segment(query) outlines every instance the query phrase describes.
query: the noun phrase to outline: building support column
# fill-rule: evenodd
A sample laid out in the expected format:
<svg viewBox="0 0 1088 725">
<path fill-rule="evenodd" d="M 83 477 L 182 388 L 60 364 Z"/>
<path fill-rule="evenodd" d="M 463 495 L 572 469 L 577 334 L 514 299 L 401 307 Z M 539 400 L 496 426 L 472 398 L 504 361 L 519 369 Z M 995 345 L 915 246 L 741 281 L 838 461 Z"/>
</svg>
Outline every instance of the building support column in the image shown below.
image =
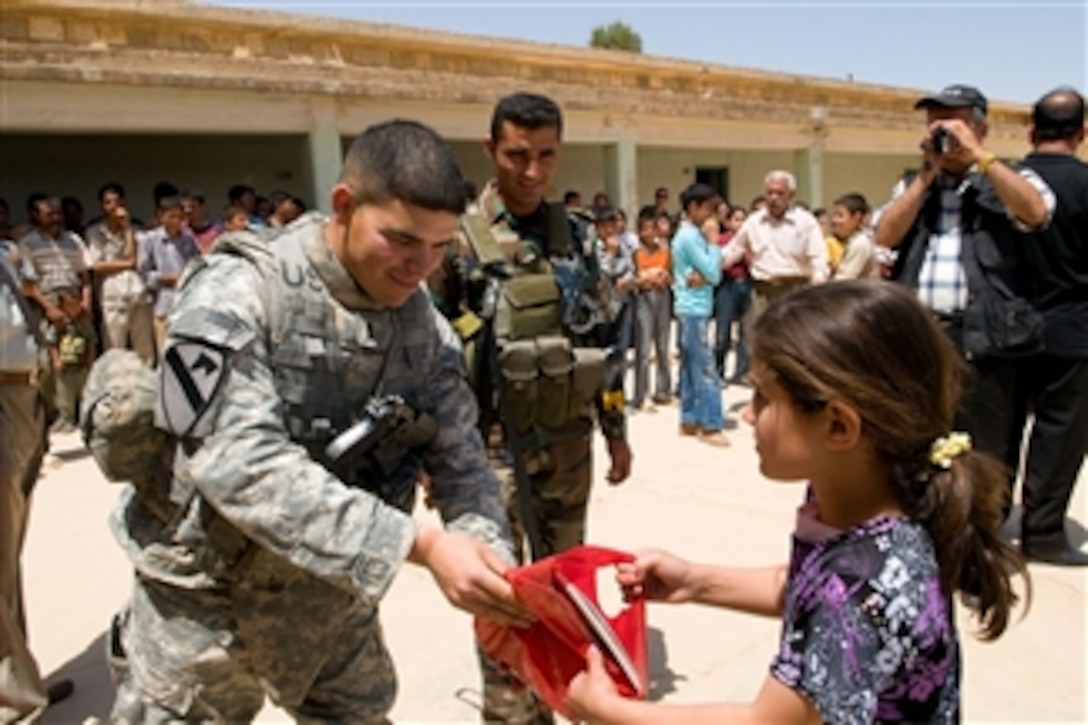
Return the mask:
<svg viewBox="0 0 1088 725">
<path fill-rule="evenodd" d="M 794 170 L 798 180 L 797 198 L 807 203 L 813 209 L 825 206 L 823 185 L 824 171 L 824 148 L 827 135 L 826 118 L 826 110 L 821 107 L 812 107 L 811 112 L 812 123 L 808 130 L 809 144 L 807 148 L 797 151 L 795 159 Z"/>
<path fill-rule="evenodd" d="M 316 208 L 325 213 L 331 212 L 330 203 L 330 191 L 339 179 L 341 173 L 343 160 L 342 141 L 337 122 L 335 103 L 329 99 L 320 99 L 313 107 L 314 122 L 308 134 L 308 155 L 311 193 Z"/>
<path fill-rule="evenodd" d="M 637 152 L 637 145 L 632 137 L 625 135 L 614 143 L 605 147 L 605 189 L 615 208 L 621 208 L 626 212 L 630 228 L 637 216 L 639 199 L 638 195 Z"/>
</svg>

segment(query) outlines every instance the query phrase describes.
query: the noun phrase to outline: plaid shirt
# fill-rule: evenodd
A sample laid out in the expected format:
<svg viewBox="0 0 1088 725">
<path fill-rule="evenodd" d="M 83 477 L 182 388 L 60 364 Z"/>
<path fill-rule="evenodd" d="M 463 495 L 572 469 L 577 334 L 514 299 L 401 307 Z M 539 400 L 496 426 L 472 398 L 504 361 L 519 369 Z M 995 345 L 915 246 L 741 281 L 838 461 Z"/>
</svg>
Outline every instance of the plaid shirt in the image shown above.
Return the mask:
<svg viewBox="0 0 1088 725">
<path fill-rule="evenodd" d="M 941 211 L 935 228 L 931 233 L 919 275 L 917 292 L 920 300 L 930 309 L 941 314 L 952 314 L 964 311 L 968 301 L 967 282 L 962 261 L 962 195 L 970 187 L 970 179 L 958 180 L 941 173 L 934 182 L 940 194 Z M 1048 185 L 1032 170 L 1023 167 L 1017 172 L 1038 191 L 1046 207 L 1048 220 L 1055 208 L 1055 197 Z M 906 191 L 906 179 L 899 181 L 893 190 L 890 205 Z M 1009 213 L 1010 221 L 1021 231 L 1031 231 L 1028 227 Z M 876 214 L 874 228 L 879 222 L 885 207 Z"/>
</svg>

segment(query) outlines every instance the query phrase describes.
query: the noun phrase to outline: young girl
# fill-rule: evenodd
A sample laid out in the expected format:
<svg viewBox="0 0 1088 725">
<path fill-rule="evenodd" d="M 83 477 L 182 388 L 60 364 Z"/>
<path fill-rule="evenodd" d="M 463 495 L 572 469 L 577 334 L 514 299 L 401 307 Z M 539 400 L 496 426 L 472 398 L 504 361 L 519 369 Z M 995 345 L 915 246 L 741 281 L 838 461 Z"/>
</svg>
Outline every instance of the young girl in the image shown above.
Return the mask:
<svg viewBox="0 0 1088 725">
<path fill-rule="evenodd" d="M 957 404 L 961 363 L 947 338 L 907 289 L 874 280 L 845 282 L 804 289 L 779 300 L 754 325 L 751 377 L 755 391 L 744 417 L 753 427 L 763 475 L 774 480 L 808 480 L 806 499 L 798 513 L 789 567 L 749 570 L 691 563 L 663 552 L 644 553 L 617 575 L 628 594 L 671 603 L 695 601 L 783 619 L 780 646 L 757 698 L 749 704 L 661 705 L 623 699 L 616 693 L 595 649 L 590 653 L 588 670 L 570 683 L 571 703 L 586 720 L 617 723 L 692 722 L 856 723 L 877 721 L 958 722 L 960 710 L 960 660 L 952 597 L 957 591 L 978 616 L 983 639 L 994 639 L 1004 632 L 1016 599 L 1009 572 L 1027 575 L 1016 551 L 999 537 L 1005 482 L 997 463 L 971 451 L 968 437 L 950 430 Z"/>
</svg>

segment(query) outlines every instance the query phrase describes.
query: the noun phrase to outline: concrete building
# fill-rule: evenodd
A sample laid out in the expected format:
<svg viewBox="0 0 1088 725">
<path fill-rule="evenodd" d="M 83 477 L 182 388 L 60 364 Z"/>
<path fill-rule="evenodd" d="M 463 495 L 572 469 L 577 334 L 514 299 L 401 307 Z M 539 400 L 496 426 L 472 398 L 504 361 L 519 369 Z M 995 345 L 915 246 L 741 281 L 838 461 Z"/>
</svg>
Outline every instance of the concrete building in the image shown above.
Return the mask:
<svg viewBox="0 0 1088 725">
<path fill-rule="evenodd" d="M 566 110 L 568 141 L 554 195 L 575 187 L 587 198 L 602 189 L 632 213 L 660 185 L 676 194 L 696 178 L 716 185 L 728 198 L 745 204 L 760 191 L 763 175 L 772 168 L 791 168 L 799 178 L 799 198 L 820 207 L 846 191 L 859 190 L 876 202 L 885 200 L 896 177 L 917 162 L 921 118 L 912 108 L 919 91 L 746 70 L 591 49 L 505 41 L 358 22 L 214 7 L 175 0 L 0 0 L 2 106 L 0 110 L 0 192 L 20 221 L 25 196 L 34 189 L 78 196 L 93 213 L 95 189 L 108 179 L 125 183 L 133 211 L 145 216 L 151 212 L 151 188 L 160 179 L 205 191 L 212 213 L 225 203 L 229 185 L 246 182 L 263 193 L 282 188 L 318 205 L 338 173 L 343 144 L 370 123 L 394 117 L 416 118 L 435 127 L 452 142 L 468 177 L 482 183 L 490 172 L 481 147 L 494 101 L 511 91 L 533 90 L 554 96 Z M 1015 158 L 1025 151 L 1026 107 L 992 103 L 990 148 Z"/>
</svg>

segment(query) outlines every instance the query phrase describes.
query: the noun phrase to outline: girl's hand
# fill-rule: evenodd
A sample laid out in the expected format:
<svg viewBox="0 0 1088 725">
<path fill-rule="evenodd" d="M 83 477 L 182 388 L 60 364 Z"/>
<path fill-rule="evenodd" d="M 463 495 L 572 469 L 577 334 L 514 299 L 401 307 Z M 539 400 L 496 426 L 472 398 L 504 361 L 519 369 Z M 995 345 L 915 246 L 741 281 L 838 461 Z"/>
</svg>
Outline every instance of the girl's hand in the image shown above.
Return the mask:
<svg viewBox="0 0 1088 725">
<path fill-rule="evenodd" d="M 580 721 L 610 721 L 609 713 L 616 703 L 623 701 L 605 668 L 603 656 L 596 646 L 591 646 L 587 652 L 587 670 L 578 674 L 569 684 L 568 693 L 568 702 Z"/>
<path fill-rule="evenodd" d="M 628 599 L 642 597 L 650 601 L 658 601 L 670 603 L 681 603 L 690 601 L 696 597 L 696 587 L 693 574 L 694 566 L 689 562 L 665 552 L 653 550 L 640 553 L 634 562 L 617 564 L 617 580 Z"/>
</svg>

